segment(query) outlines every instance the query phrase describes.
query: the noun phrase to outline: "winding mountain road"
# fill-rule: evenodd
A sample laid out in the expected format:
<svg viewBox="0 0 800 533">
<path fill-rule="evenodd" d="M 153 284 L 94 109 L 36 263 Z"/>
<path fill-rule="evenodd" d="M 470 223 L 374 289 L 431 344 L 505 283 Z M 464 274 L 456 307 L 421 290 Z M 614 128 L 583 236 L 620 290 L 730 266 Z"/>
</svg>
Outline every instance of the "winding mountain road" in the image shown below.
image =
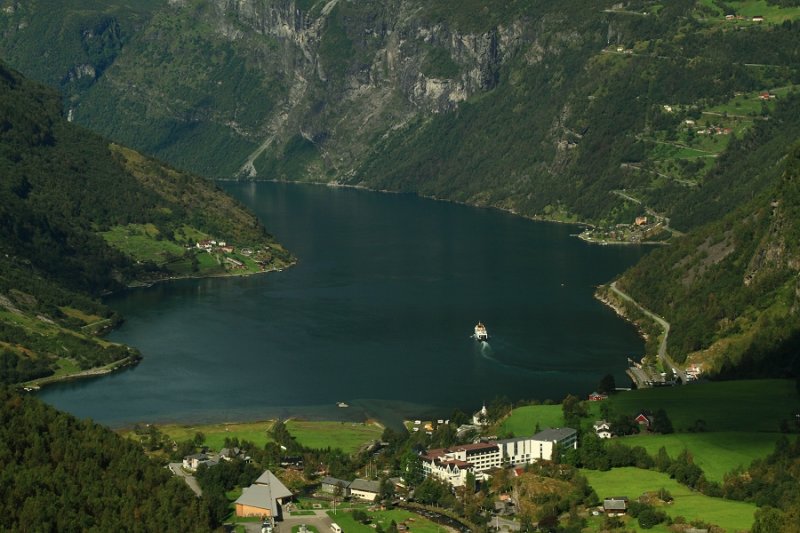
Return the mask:
<svg viewBox="0 0 800 533">
<path fill-rule="evenodd" d="M 665 319 L 645 308 L 641 305 L 629 295 L 624 292 L 617 287 L 617 282 L 615 281 L 610 284 L 610 289 L 621 298 L 631 303 L 649 317 L 656 321 L 662 328 L 664 332 L 658 350 L 658 357 L 678 375 L 678 377 L 683 384 L 687 383 L 686 372 L 681 368 L 671 359 L 667 353 L 667 342 L 670 329 L 670 325 Z"/>
</svg>

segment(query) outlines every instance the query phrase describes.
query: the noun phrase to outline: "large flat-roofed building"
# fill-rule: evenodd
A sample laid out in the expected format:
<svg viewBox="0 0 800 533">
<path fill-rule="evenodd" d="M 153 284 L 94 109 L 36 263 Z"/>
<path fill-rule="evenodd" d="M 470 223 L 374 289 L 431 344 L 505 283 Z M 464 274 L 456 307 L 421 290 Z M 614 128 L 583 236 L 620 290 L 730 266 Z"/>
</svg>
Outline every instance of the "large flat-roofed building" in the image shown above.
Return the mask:
<svg viewBox="0 0 800 533">
<path fill-rule="evenodd" d="M 556 447 L 562 449 L 577 448 L 577 431 L 570 428 L 552 428 L 540 432 L 530 437 L 498 440 L 455 446 L 443 449 L 432 449 L 421 456 L 425 476 L 433 476 L 450 484 L 455 487 L 462 486 L 466 483 L 467 476 L 470 472 L 479 480 L 488 479 L 487 470 L 513 465 L 528 464 L 541 460 L 551 460 Z"/>
</svg>

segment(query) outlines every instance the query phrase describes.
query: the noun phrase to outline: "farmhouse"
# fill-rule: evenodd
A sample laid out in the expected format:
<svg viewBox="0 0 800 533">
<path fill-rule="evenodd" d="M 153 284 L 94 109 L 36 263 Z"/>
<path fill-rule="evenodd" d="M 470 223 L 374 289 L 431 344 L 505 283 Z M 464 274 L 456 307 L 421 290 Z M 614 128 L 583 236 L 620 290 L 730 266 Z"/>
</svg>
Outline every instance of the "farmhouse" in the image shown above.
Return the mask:
<svg viewBox="0 0 800 533">
<path fill-rule="evenodd" d="M 599 420 L 594 423 L 593 428 L 597 436 L 602 439 L 610 439 L 613 435 L 611 431 L 610 423 L 604 420 Z"/>
<path fill-rule="evenodd" d="M 650 430 L 653 423 L 653 417 L 645 412 L 642 412 L 636 416 L 634 420 L 642 429 Z"/>
<path fill-rule="evenodd" d="M 619 516 L 627 513 L 628 503 L 628 498 L 623 496 L 624 497 L 616 497 L 604 498 L 603 505 L 604 512 L 608 515 Z"/>
<path fill-rule="evenodd" d="M 253 484 L 244 489 L 243 493 L 235 502 L 236 513 L 237 517 L 255 517 L 281 519 L 281 507 L 284 502 L 292 497 L 291 491 L 272 474 L 271 470 L 266 470 Z"/>
</svg>

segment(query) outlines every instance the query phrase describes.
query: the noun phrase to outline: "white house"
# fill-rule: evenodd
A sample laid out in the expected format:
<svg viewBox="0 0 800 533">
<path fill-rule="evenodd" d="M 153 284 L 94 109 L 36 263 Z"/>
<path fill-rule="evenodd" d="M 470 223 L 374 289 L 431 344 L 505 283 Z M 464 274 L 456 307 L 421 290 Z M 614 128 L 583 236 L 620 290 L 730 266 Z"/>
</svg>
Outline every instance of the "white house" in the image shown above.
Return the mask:
<svg viewBox="0 0 800 533">
<path fill-rule="evenodd" d="M 609 439 L 613 436 L 610 423 L 604 420 L 599 420 L 594 423 L 593 428 L 597 436 L 602 439 Z"/>
<path fill-rule="evenodd" d="M 349 490 L 351 497 L 369 501 L 375 501 L 380 491 L 380 484 L 378 481 L 374 481 L 362 479 L 356 479 L 350 483 Z"/>
<path fill-rule="evenodd" d="M 484 403 L 480 410 L 473 414 L 472 421 L 474 425 L 480 426 L 484 426 L 488 425 L 488 411 Z"/>
<path fill-rule="evenodd" d="M 195 454 L 184 457 L 182 464 L 183 468 L 192 471 L 196 471 L 201 464 L 205 464 L 209 466 L 213 466 L 218 464 L 218 461 L 210 458 L 207 454 L 199 453 L 200 454 Z"/>
</svg>

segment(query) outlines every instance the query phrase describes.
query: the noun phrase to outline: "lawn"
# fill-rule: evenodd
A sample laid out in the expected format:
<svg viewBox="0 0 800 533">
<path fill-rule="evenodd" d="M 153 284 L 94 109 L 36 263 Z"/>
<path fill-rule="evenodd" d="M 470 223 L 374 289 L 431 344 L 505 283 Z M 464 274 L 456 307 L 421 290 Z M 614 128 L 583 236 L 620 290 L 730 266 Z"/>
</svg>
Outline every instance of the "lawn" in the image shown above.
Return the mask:
<svg viewBox="0 0 800 533">
<path fill-rule="evenodd" d="M 793 419 L 794 413 L 800 410 L 800 398 L 795 387 L 795 382 L 790 380 L 743 380 L 737 381 L 692 384 L 684 386 L 636 390 L 612 396 L 608 401 L 612 412 L 634 416 L 642 409 L 656 410 L 660 408 L 665 409 L 677 433 L 685 431 L 699 419 L 704 420 L 707 431 L 756 432 L 778 432 L 782 419 Z"/>
<path fill-rule="evenodd" d="M 505 435 L 510 433 L 518 437 L 534 435 L 537 423 L 541 429 L 564 426 L 563 414 L 561 404 L 557 405 L 535 405 L 525 406 L 514 409 L 511 415 L 502 422 L 497 430 L 497 434 Z"/>
<path fill-rule="evenodd" d="M 101 234 L 107 243 L 138 261 L 151 261 L 157 264 L 162 264 L 173 258 L 182 256 L 185 251 L 183 247 L 173 242 L 163 239 L 159 240 L 159 231 L 153 224 L 142 225 L 138 224 L 130 224 L 126 226 L 116 226 Z"/>
<path fill-rule="evenodd" d="M 756 506 L 752 504 L 709 497 L 693 491 L 671 479 L 665 474 L 654 471 L 629 467 L 614 469 L 604 472 L 589 470 L 581 470 L 600 498 L 612 496 L 626 496 L 632 499 L 638 498 L 643 493 L 665 488 L 673 495 L 675 501 L 670 505 L 663 506 L 663 510 L 672 517 L 683 516 L 689 521 L 697 519 L 721 526 L 729 532 L 748 530 L 752 525 Z M 663 524 L 650 531 L 669 531 Z"/>
<path fill-rule="evenodd" d="M 354 453 L 363 445 L 373 440 L 381 438 L 384 428 L 375 423 L 332 422 L 316 421 L 290 420 L 285 423 L 289 433 L 296 438 L 297 442 L 307 447 L 320 449 L 331 448 L 338 448 L 347 453 Z"/>
<path fill-rule="evenodd" d="M 409 530 L 414 533 L 442 533 L 444 528 L 419 515 L 410 511 L 399 509 L 395 509 L 390 511 L 384 511 L 366 512 L 372 519 L 373 524 L 380 524 L 385 531 L 393 521 L 398 524 L 405 522 Z M 340 526 L 342 530 L 348 533 L 373 533 L 374 529 L 368 525 L 362 524 L 353 520 L 351 513 L 347 512 L 339 512 L 334 515 L 332 511 L 328 511 L 328 514 L 334 522 Z"/>
<path fill-rule="evenodd" d="M 198 425 L 183 425 L 171 424 L 158 426 L 159 430 L 176 441 L 192 440 L 196 433 L 201 431 L 205 436 L 204 444 L 214 451 L 219 451 L 224 445 L 225 437 L 236 438 L 253 442 L 257 447 L 262 447 L 268 442 L 272 440 L 267 433 L 275 421 L 258 421 L 260 422 L 206 424 Z"/>
<path fill-rule="evenodd" d="M 780 433 L 754 432 L 718 432 L 714 433 L 691 433 L 660 435 L 644 434 L 620 438 L 618 442 L 630 446 L 643 446 L 653 457 L 663 445 L 673 459 L 685 449 L 690 451 L 696 464 L 701 467 L 709 480 L 722 482 L 725 474 L 738 467 L 747 467 L 755 459 L 764 457 L 773 451 L 775 443 L 780 437 Z"/>
</svg>

